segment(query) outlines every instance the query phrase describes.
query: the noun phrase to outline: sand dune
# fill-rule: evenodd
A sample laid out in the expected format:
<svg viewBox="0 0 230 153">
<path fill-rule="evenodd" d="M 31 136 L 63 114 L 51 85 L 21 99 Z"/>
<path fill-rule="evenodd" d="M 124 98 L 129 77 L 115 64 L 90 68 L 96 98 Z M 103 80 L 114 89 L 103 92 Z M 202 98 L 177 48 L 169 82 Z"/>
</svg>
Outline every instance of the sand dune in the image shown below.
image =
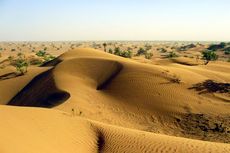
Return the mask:
<svg viewBox="0 0 230 153">
<path fill-rule="evenodd" d="M 154 152 L 158 153 L 163 152 L 168 152 L 172 153 L 181 152 L 188 152 L 195 153 L 199 152 L 208 153 L 210 152 L 221 153 L 230 151 L 230 146 L 226 144 L 217 143 L 200 141 L 157 134 L 123 128 L 104 124 L 92 121 L 65 113 L 59 111 L 51 110 L 19 107 L 21 108 L 0 106 L 1 120 L 0 132 L 1 140 L 0 138 L 1 152 L 8 153 L 37 153 L 44 152 L 55 153 L 66 152 L 70 153 L 81 152 L 109 152 L 107 153 L 116 152 Z"/>
<path fill-rule="evenodd" d="M 20 152 L 114 152 L 195 152 L 230 152 L 230 135 L 229 92 L 225 92 L 225 84 L 230 81 L 229 64 L 220 62 L 211 63 L 207 66 L 192 64 L 196 62 L 185 58 L 174 60 L 164 60 L 145 64 L 92 49 L 79 48 L 65 53 L 56 59 L 33 71 L 30 75 L 1 81 L 0 87 L 2 99 L 1 103 L 15 106 L 0 106 L 1 119 L 0 134 L 3 139 L 0 140 L 0 146 L 6 146 L 0 149 L 4 152 Z M 28 106 L 53 108 L 48 110 L 39 108 L 15 107 L 17 106 Z M 24 136 L 26 146 L 17 143 Z M 15 148 L 9 147 L 7 141 L 14 139 L 10 142 Z M 15 82 L 21 81 L 20 85 L 14 88 Z M 210 89 L 210 83 L 214 85 L 215 89 Z M 8 89 L 13 92 L 6 95 Z"/>
</svg>

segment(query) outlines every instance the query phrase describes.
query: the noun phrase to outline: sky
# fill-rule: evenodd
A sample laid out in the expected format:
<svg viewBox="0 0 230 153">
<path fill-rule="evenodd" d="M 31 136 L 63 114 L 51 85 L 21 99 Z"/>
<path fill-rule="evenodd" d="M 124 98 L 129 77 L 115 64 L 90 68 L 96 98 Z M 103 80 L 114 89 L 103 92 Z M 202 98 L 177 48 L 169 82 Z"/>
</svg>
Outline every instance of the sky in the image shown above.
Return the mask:
<svg viewBox="0 0 230 153">
<path fill-rule="evenodd" d="M 190 41 L 230 41 L 230 0 L 0 0 L 0 41 L 71 41 L 114 40 L 147 40 Z"/>
</svg>

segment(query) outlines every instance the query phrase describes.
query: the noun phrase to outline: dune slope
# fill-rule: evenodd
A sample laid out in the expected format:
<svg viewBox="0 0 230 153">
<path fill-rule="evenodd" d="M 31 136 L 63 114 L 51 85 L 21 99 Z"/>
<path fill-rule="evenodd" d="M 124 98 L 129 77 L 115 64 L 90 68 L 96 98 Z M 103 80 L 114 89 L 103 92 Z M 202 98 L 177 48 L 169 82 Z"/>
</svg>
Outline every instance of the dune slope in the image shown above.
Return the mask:
<svg viewBox="0 0 230 153">
<path fill-rule="evenodd" d="M 228 152 L 230 139 L 230 112 L 229 93 L 226 89 L 230 80 L 229 67 L 224 63 L 211 63 L 207 66 L 192 64 L 186 64 L 186 58 L 183 62 L 173 61 L 167 61 L 167 64 L 162 64 L 160 60 L 154 64 L 145 64 L 92 49 L 76 49 L 65 53 L 53 61 L 43 65 L 42 71 L 33 75 L 33 79 L 28 80 L 20 85 L 21 90 L 14 95 L 8 96 L 1 104 L 15 105 L 13 106 L 0 106 L 4 111 L 2 113 L 7 115 L 8 109 L 15 116 L 20 117 L 16 112 L 24 113 L 24 117 L 31 113 L 30 117 L 25 117 L 25 123 L 20 123 L 20 119 L 16 118 L 11 120 L 16 122 L 17 126 L 21 125 L 30 127 L 34 123 L 39 124 L 30 134 L 26 134 L 28 143 L 35 136 L 37 137 L 44 132 L 44 127 L 49 127 L 45 133 L 45 139 L 49 141 L 53 140 L 53 137 L 65 137 L 66 142 L 59 141 L 59 139 L 55 139 L 51 144 L 58 147 L 57 148 L 44 144 L 47 148 L 39 152 L 57 152 L 67 147 L 70 149 L 64 152 L 78 151 L 89 152 L 125 152 Z M 45 107 L 53 108 L 48 110 L 37 108 L 17 108 L 16 106 Z M 43 144 L 42 138 L 36 138 L 37 140 L 31 148 L 36 147 Z M 217 88 L 210 90 L 210 80 L 208 86 L 206 81 L 210 79 Z M 14 85 L 6 82 L 4 87 L 10 89 Z M 5 130 L 13 123 L 6 123 Z M 24 147 L 18 146 L 19 150 L 26 151 Z M 16 139 L 20 140 L 21 132 Z M 6 137 L 6 139 L 10 140 L 12 136 Z M 9 152 L 14 152 L 9 149 L 5 148 Z M 84 131 L 87 133 L 85 137 L 83 135 Z M 199 140 L 186 139 L 188 138 L 199 139 Z M 73 132 L 74 138 L 70 136 Z M 75 133 L 75 129 L 80 131 Z M 17 136 L 17 131 L 13 133 Z M 41 128 L 41 132 L 37 131 Z M 56 131 L 56 126 L 59 132 Z"/>
</svg>

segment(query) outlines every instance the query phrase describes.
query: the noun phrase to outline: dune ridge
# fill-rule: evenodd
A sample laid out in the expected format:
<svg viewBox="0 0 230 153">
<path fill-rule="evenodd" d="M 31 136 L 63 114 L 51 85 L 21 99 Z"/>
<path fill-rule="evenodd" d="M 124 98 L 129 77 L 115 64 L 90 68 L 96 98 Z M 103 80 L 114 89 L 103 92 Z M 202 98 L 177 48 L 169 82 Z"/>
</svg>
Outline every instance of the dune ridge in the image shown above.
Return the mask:
<svg viewBox="0 0 230 153">
<path fill-rule="evenodd" d="M 42 71 L 27 83 L 25 83 L 23 88 L 15 95 L 11 95 L 11 100 L 3 102 L 13 106 L 0 106 L 4 115 L 8 110 L 18 118 L 13 119 L 11 116 L 9 123 L 5 118 L 5 128 L 15 122 L 19 125 L 28 126 L 34 123 L 39 125 L 38 127 L 30 127 L 37 133 L 40 128 L 46 131 L 45 127 L 48 127 L 45 138 L 49 141 L 53 141 L 54 133 L 59 137 L 65 137 L 66 143 L 57 138 L 52 144 L 57 147 L 52 150 L 52 146 L 46 144 L 44 149 L 39 152 L 61 152 L 63 148 L 70 147 L 66 152 L 137 152 L 230 152 L 229 146 L 230 138 L 229 120 L 230 116 L 229 112 L 230 104 L 225 99 L 229 99 L 229 93 L 215 93 L 205 88 L 205 93 L 201 94 L 192 87 L 211 79 L 221 83 L 230 81 L 230 74 L 222 70 L 230 68 L 221 63 L 210 64 L 207 67 L 203 66 L 186 64 L 176 61 L 168 61 L 167 65 L 159 63 L 153 64 L 145 64 L 106 53 L 93 49 L 78 48 L 63 54 L 53 61 L 43 65 L 41 68 L 50 68 Z M 37 152 L 31 149 L 39 144 L 43 144 L 42 140 L 35 134 L 36 139 L 35 146 L 31 146 L 28 150 L 22 146 L 17 146 L 21 152 Z M 21 107 L 17 108 L 14 106 L 28 106 L 52 108 L 48 110 L 40 108 L 29 108 Z M 28 143 L 32 138 L 34 133 L 26 134 Z M 16 133 L 17 129 L 14 133 L 19 140 L 22 135 Z M 3 135 L 7 140 L 14 135 Z M 69 136 L 72 131 L 78 139 Z M 20 118 L 24 118 L 24 124 L 20 123 Z M 3 148 L 8 152 L 14 152 L 8 148 Z M 68 128 L 69 132 L 61 132 Z M 85 131 L 86 136 L 79 131 Z M 39 123 L 41 120 L 45 125 Z M 54 122 L 50 126 L 49 122 Z M 10 84 L 8 88 L 13 87 Z M 58 129 L 60 132 L 54 132 Z M 23 117 L 19 117 L 21 113 Z M 15 111 L 19 113 L 12 113 Z"/>
</svg>

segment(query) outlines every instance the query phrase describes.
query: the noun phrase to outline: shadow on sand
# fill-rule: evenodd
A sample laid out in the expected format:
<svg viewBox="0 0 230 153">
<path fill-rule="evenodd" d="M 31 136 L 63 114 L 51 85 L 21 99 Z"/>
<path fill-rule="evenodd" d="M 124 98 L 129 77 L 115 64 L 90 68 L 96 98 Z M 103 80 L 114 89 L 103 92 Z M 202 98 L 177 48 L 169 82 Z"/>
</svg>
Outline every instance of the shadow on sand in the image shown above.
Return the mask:
<svg viewBox="0 0 230 153">
<path fill-rule="evenodd" d="M 204 81 L 204 82 L 193 85 L 193 87 L 188 88 L 191 89 L 196 89 L 194 90 L 199 91 L 199 94 L 210 93 L 230 93 L 230 83 L 218 83 L 212 80 L 208 80 Z"/>
<path fill-rule="evenodd" d="M 0 81 L 10 79 L 21 76 L 23 75 L 15 72 L 10 72 L 12 73 L 8 73 L 0 76 Z"/>
</svg>

